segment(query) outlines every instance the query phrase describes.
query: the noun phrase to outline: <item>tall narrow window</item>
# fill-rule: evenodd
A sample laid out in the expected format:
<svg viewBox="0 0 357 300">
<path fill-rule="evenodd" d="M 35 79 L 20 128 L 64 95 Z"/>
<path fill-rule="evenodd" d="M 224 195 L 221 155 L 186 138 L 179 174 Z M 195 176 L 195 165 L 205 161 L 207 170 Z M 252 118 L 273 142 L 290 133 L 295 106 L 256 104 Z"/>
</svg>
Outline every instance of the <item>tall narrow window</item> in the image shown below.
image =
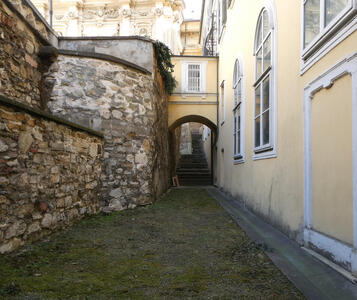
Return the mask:
<svg viewBox="0 0 357 300">
<path fill-rule="evenodd" d="M 239 160 L 243 158 L 243 129 L 242 131 L 243 126 L 242 105 L 243 100 L 242 85 L 243 87 L 242 80 L 242 73 L 238 58 L 235 62 L 233 76 L 234 102 L 234 106 L 233 110 L 234 118 L 233 145 L 234 159 Z"/>
<path fill-rule="evenodd" d="M 218 23 L 217 21 L 218 25 L 217 29 L 218 31 L 218 38 L 220 39 L 221 36 L 225 25 L 227 20 L 227 0 L 220 0 L 217 2 L 218 8 L 217 6 Z"/>
<path fill-rule="evenodd" d="M 189 64 L 188 67 L 188 72 L 187 76 L 188 84 L 187 83 L 188 91 L 191 92 L 200 92 L 201 82 L 201 66 L 198 64 Z"/>
<path fill-rule="evenodd" d="M 273 139 L 272 124 L 271 120 L 273 116 L 271 96 L 272 76 L 272 43 L 273 33 L 270 24 L 268 12 L 267 10 L 263 10 L 259 19 L 257 28 L 255 46 L 256 67 L 255 86 L 255 106 L 254 125 L 255 133 L 254 140 L 255 152 L 260 152 L 272 150 L 273 146 Z"/>
</svg>

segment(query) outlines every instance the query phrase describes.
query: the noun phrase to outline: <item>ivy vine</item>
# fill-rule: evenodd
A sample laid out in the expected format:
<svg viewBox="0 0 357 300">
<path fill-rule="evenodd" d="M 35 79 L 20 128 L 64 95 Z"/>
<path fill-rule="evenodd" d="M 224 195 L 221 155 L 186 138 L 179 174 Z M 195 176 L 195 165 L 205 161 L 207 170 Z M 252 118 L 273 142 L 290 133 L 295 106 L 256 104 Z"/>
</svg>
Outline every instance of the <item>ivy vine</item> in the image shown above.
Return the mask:
<svg viewBox="0 0 357 300">
<path fill-rule="evenodd" d="M 170 95 L 172 94 L 177 85 L 177 81 L 175 79 L 172 74 L 174 70 L 174 66 L 171 61 L 172 52 L 171 51 L 165 44 L 159 41 L 155 41 L 154 44 L 155 54 L 158 68 L 164 82 L 166 92 Z"/>
</svg>

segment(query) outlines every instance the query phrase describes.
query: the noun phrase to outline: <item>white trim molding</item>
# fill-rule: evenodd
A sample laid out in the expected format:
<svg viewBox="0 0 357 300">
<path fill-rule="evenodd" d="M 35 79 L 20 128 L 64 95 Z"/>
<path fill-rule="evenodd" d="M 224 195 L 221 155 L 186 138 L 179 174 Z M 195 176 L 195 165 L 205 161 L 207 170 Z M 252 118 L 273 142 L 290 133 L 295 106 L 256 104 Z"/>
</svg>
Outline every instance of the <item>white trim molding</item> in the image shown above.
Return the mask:
<svg viewBox="0 0 357 300">
<path fill-rule="evenodd" d="M 327 54 L 334 48 L 354 32 L 357 30 L 357 0 L 349 0 L 349 5 L 326 26 L 322 23 L 323 18 L 321 18 L 320 32 L 310 44 L 305 47 L 305 30 L 304 26 L 305 24 L 304 5 L 307 0 L 301 0 L 301 52 L 300 75 L 302 75 Z M 322 4 L 320 10 L 325 9 Z M 320 14 L 324 14 L 324 11 L 320 11 Z M 325 3 L 322 0 L 321 3 Z"/>
<path fill-rule="evenodd" d="M 241 143 L 240 148 L 241 146 L 241 155 L 240 159 L 235 157 L 234 149 L 234 145 L 235 141 L 233 141 L 233 164 L 236 165 L 241 164 L 245 162 L 245 119 L 246 113 L 245 109 L 246 99 L 246 88 L 245 67 L 243 57 L 243 56 L 240 52 L 237 56 L 237 60 L 239 65 L 239 74 L 236 75 L 241 77 L 241 100 L 242 98 L 241 107 L 241 116 L 240 114 L 241 122 L 240 135 Z M 235 106 L 234 91 L 233 93 L 233 107 Z M 234 114 L 235 113 L 235 109 L 234 108 L 233 113 Z M 234 87 L 234 81 L 233 83 L 233 89 Z M 234 121 L 234 117 L 233 115 L 233 119 Z M 234 72 L 236 71 L 235 69 Z"/>
<path fill-rule="evenodd" d="M 258 17 L 257 22 L 256 29 L 259 25 L 259 21 L 260 17 L 264 10 L 268 11 L 269 19 L 269 24 L 271 32 L 272 41 L 271 42 L 271 52 L 272 50 L 270 77 L 271 75 L 270 84 L 271 114 L 270 119 L 270 130 L 271 134 L 270 139 L 270 148 L 265 151 L 260 152 L 258 151 L 254 151 L 253 160 L 257 160 L 268 159 L 277 157 L 278 123 L 278 91 L 277 87 L 278 83 L 278 37 L 277 26 L 278 22 L 275 1 L 273 0 L 265 0 L 261 12 Z M 254 56 L 255 54 L 255 45 L 257 38 L 257 29 L 255 33 L 254 46 Z M 252 99 L 255 99 L 255 87 L 253 90 L 254 95 Z M 254 136 L 253 141 L 255 138 L 255 129 L 254 132 Z"/>
<path fill-rule="evenodd" d="M 340 61 L 334 66 L 311 82 L 304 88 L 304 182 L 304 241 L 307 247 L 311 244 L 320 249 L 331 254 L 334 259 L 339 263 L 347 267 L 355 275 L 357 275 L 357 52 Z M 323 89 L 329 88 L 340 78 L 349 74 L 352 78 L 352 130 L 353 164 L 353 246 L 347 245 L 322 233 L 318 233 L 312 229 L 312 159 L 311 112 L 312 101 L 316 93 Z"/>
</svg>

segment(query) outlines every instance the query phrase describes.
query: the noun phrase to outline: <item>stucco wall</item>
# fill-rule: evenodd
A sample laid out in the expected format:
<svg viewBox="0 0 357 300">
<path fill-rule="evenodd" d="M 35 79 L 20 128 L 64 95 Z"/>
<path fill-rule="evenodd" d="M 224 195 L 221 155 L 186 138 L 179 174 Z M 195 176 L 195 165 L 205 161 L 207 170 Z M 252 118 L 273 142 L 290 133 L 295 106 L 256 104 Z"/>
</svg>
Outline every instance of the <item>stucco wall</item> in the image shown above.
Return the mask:
<svg viewBox="0 0 357 300">
<path fill-rule="evenodd" d="M 274 0 L 277 19 L 277 63 L 273 67 L 277 72 L 277 157 L 268 159 L 258 160 L 253 160 L 254 150 L 254 99 L 255 59 L 253 52 L 255 33 L 258 17 L 264 5 L 264 0 L 253 1 L 243 0 L 235 3 L 228 13 L 226 28 L 222 36 L 219 54 L 219 81 L 226 80 L 226 122 L 219 127 L 218 155 L 219 159 L 217 170 L 218 185 L 238 199 L 244 202 L 247 206 L 265 219 L 279 228 L 291 237 L 301 242 L 304 223 L 304 137 L 303 92 L 305 86 L 311 81 L 333 66 L 342 59 L 355 52 L 355 46 L 357 42 L 357 32 L 353 33 L 319 61 L 300 77 L 301 37 L 301 1 Z M 240 55 L 242 59 L 244 76 L 245 116 L 245 163 L 234 165 L 233 154 L 233 94 L 232 83 L 234 62 Z M 343 223 L 340 233 L 343 229 L 346 234 L 339 234 L 345 243 L 350 243 L 351 221 Z M 339 89 L 339 97 L 351 102 L 351 84 L 346 83 L 346 89 Z M 324 202 L 321 193 L 318 201 L 324 205 L 328 211 L 332 211 L 335 204 L 330 201 Z M 346 208 L 340 217 L 350 221 L 350 216 Z M 330 180 L 338 180 L 338 174 L 331 175 Z M 325 109 L 332 113 L 333 109 L 332 105 Z M 334 224 L 333 218 L 329 218 L 326 222 Z M 336 148 L 333 156 L 340 156 Z M 325 93 L 332 93 L 333 89 Z"/>
<path fill-rule="evenodd" d="M 337 239 L 353 245 L 353 211 L 352 146 L 352 125 L 351 76 L 346 76 L 337 81 L 329 90 L 323 90 L 317 93 L 312 101 L 312 189 L 312 202 L 313 222 L 312 226 L 314 230 L 325 233 Z"/>
</svg>

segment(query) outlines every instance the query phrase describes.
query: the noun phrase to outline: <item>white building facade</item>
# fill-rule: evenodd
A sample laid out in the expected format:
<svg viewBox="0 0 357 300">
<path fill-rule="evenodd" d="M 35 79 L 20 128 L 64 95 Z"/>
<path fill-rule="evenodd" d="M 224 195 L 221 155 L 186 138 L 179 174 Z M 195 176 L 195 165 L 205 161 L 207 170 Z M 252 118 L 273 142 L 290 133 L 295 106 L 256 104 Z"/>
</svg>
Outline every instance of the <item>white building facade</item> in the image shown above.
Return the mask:
<svg viewBox="0 0 357 300">
<path fill-rule="evenodd" d="M 181 54 L 183 48 L 180 35 L 180 28 L 183 21 L 184 0 L 102 0 L 98 1 L 92 0 L 53 0 L 52 26 L 57 33 L 62 36 L 74 37 L 81 36 L 144 36 L 152 39 L 161 41 L 171 48 L 173 54 Z M 50 0 L 31 0 L 47 21 L 50 22 Z"/>
</svg>

